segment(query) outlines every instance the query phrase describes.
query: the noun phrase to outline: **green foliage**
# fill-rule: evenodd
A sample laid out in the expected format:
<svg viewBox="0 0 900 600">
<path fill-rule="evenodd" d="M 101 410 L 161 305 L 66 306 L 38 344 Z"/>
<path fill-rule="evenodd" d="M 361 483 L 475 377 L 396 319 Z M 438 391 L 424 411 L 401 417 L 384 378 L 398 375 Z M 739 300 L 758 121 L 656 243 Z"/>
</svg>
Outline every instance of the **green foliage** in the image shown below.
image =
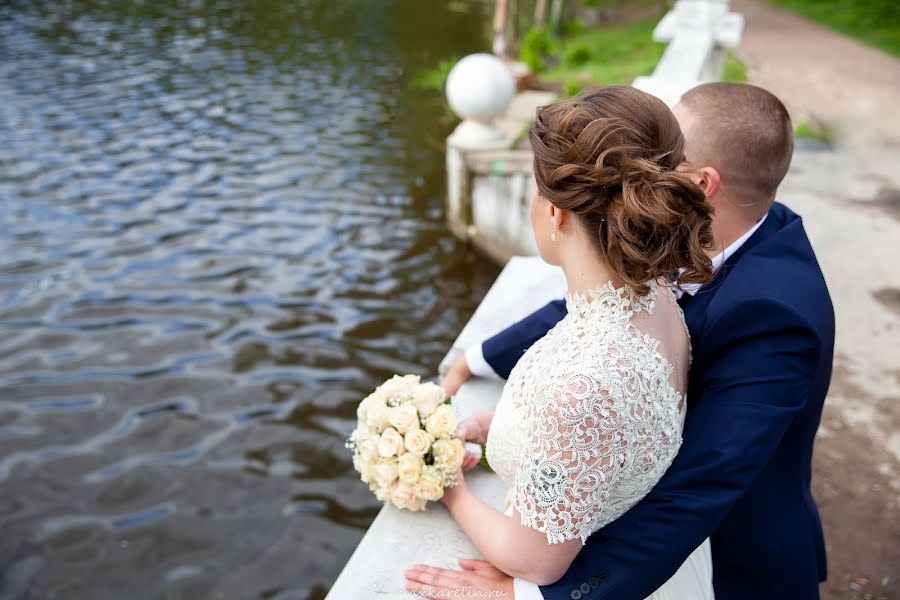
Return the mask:
<svg viewBox="0 0 900 600">
<path fill-rule="evenodd" d="M 830 145 L 832 141 L 832 136 L 830 131 L 824 127 L 815 127 L 806 121 L 802 121 L 796 125 L 794 132 L 795 139 L 809 139 L 818 141 Z"/>
<path fill-rule="evenodd" d="M 483 468 L 489 471 L 493 471 L 493 470 L 488 461 L 486 454 L 486 445 L 482 444 L 481 447 L 481 457 L 478 464 Z"/>
<path fill-rule="evenodd" d="M 563 94 L 566 98 L 570 98 L 578 95 L 583 91 L 582 87 L 580 83 L 574 80 L 568 80 L 564 82 Z"/>
<path fill-rule="evenodd" d="M 629 26 L 607 26 L 584 30 L 559 42 L 557 51 L 561 59 L 559 65 L 543 74 L 543 78 L 562 82 L 565 95 L 575 95 L 586 87 L 619 84 L 630 84 L 636 76 L 651 74 L 665 50 L 665 44 L 657 43 L 652 40 L 652 32 L 659 19 L 652 18 Z"/>
<path fill-rule="evenodd" d="M 900 56 L 900 1 L 896 0 L 770 0 L 770 2 L 819 22 L 836 30 L 896 56 Z"/>
<path fill-rule="evenodd" d="M 726 55 L 726 59 L 724 65 L 723 80 L 727 82 L 740 83 L 748 81 L 748 78 L 746 68 L 744 64 L 732 51 L 728 51 Z"/>
<path fill-rule="evenodd" d="M 553 49 L 553 40 L 547 31 L 531 28 L 526 35 L 522 43 L 519 53 L 519 59 L 530 67 L 535 73 L 543 71 L 546 65 L 546 60 Z"/>
<path fill-rule="evenodd" d="M 419 72 L 412 80 L 411 83 L 412 87 L 420 89 L 427 89 L 443 91 L 449 73 L 453 66 L 462 58 L 460 57 L 441 60 L 436 67 Z"/>
<path fill-rule="evenodd" d="M 562 63 L 572 67 L 576 67 L 585 64 L 591 60 L 593 53 L 591 45 L 587 42 L 583 40 L 579 40 L 565 46 L 562 56 Z"/>
</svg>

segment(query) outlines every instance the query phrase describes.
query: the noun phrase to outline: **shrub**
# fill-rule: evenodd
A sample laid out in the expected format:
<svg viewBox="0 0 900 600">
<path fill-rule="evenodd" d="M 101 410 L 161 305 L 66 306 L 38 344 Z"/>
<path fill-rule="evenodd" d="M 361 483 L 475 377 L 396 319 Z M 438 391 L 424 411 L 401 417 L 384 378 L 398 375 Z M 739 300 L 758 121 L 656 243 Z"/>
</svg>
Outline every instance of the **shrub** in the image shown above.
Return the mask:
<svg viewBox="0 0 900 600">
<path fill-rule="evenodd" d="M 522 43 L 519 54 L 519 59 L 530 67 L 536 73 L 543 71 L 546 66 L 546 60 L 552 50 L 553 42 L 551 37 L 546 31 L 532 28 L 527 33 Z"/>
</svg>

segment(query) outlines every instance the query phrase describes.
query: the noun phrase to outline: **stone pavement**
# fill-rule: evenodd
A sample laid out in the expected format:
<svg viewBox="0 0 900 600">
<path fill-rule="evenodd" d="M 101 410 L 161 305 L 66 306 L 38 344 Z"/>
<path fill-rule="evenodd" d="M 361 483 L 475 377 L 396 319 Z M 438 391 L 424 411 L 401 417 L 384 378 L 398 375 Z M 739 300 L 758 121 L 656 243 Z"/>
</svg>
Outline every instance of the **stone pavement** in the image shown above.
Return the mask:
<svg viewBox="0 0 900 600">
<path fill-rule="evenodd" d="M 875 137 L 878 143 L 900 144 L 900 61 L 883 52 L 760 0 L 733 0 L 731 10 L 744 14 L 746 27 L 737 52 L 749 68 L 751 81 L 775 92 L 783 99 L 796 120 L 811 114 L 836 127 L 841 134 L 855 138 Z"/>
<path fill-rule="evenodd" d="M 813 116 L 836 130 L 835 148 L 829 150 L 799 141 L 790 172 L 780 190 L 779 199 L 801 214 L 828 283 L 835 306 L 837 325 L 835 372 L 816 447 L 813 488 L 823 516 L 829 552 L 829 579 L 821 588 L 825 600 L 900 598 L 900 345 L 897 338 L 900 331 L 900 163 L 900 60 L 758 0 L 734 0 L 732 9 L 746 15 L 746 31 L 737 52 L 748 65 L 751 82 L 763 86 L 783 99 L 797 122 Z"/>
</svg>

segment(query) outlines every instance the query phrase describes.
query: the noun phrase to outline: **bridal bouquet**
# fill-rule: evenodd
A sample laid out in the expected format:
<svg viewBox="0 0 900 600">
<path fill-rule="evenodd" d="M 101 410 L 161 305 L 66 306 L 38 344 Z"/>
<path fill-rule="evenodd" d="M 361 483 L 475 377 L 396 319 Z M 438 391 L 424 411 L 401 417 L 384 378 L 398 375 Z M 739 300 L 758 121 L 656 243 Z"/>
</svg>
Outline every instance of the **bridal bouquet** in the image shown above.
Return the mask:
<svg viewBox="0 0 900 600">
<path fill-rule="evenodd" d="M 444 488 L 453 485 L 464 458 L 464 446 L 462 441 L 454 436 L 457 426 L 456 415 L 443 388 L 433 383 L 421 383 L 418 375 L 395 375 L 362 401 L 357 410 L 358 424 L 347 440 L 347 447 L 352 450 L 354 467 L 379 500 L 412 511 L 424 510 L 427 501 L 437 501 L 443 496 Z"/>
</svg>

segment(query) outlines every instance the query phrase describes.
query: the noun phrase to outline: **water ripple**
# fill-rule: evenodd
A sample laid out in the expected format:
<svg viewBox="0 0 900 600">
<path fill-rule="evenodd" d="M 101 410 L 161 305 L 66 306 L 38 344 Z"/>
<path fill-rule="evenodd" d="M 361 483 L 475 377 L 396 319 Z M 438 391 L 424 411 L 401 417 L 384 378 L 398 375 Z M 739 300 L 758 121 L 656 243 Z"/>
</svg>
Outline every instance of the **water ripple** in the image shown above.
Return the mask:
<svg viewBox="0 0 900 600">
<path fill-rule="evenodd" d="M 440 95 L 415 91 L 407 85 L 416 71 L 484 46 L 482 2 L 455 8 L 412 0 L 313 0 L 306 2 L 150 2 L 15 0 L 0 3 L 0 532 L 0 564 L 10 565 L 0 596 L 122 598 L 202 598 L 226 588 L 231 596 L 321 598 L 379 507 L 351 469 L 343 440 L 353 423 L 356 401 L 393 372 L 431 373 L 498 272 L 454 240 L 443 224 L 444 156 L 427 141 L 444 139 L 451 127 Z"/>
</svg>

